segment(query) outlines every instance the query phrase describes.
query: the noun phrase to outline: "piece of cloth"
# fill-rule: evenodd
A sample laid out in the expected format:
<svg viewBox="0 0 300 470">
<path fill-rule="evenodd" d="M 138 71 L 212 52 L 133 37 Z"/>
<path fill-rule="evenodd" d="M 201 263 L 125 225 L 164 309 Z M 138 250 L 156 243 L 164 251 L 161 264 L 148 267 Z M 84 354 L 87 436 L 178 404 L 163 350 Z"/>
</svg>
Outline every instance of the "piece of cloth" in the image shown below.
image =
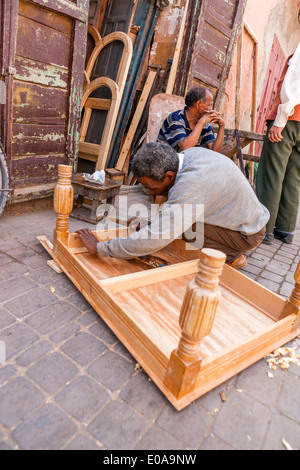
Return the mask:
<svg viewBox="0 0 300 470">
<path fill-rule="evenodd" d="M 272 233 L 275 227 L 280 230 L 290 232 L 295 230 L 299 206 L 300 190 L 300 122 L 288 120 L 288 121 L 282 132 L 283 140 L 279 142 L 272 143 L 268 138 L 268 133 L 273 124 L 273 120 L 269 124 L 268 131 L 265 138 L 256 178 L 256 190 L 258 198 L 262 204 L 266 206 L 271 214 L 266 229 L 268 233 Z"/>
<path fill-rule="evenodd" d="M 274 101 L 272 108 L 267 118 L 267 121 L 274 120 L 274 126 L 279 127 L 285 127 L 287 120 L 300 121 L 300 42 L 294 54 L 288 58 L 286 62 L 278 84 Z"/>
<path fill-rule="evenodd" d="M 182 168 L 177 174 L 174 185 L 169 191 L 168 200 L 163 206 L 161 212 L 152 220 L 151 225 L 145 227 L 136 233 L 134 237 L 121 238 L 99 243 L 97 247 L 99 255 L 127 259 L 152 253 L 161 249 L 190 229 L 194 222 L 202 220 L 204 223 L 239 232 L 245 235 L 254 235 L 264 228 L 269 217 L 268 211 L 258 200 L 248 181 L 236 165 L 227 157 L 211 150 L 199 147 L 185 150 Z M 195 247 L 201 248 L 201 237 L 196 237 Z M 187 217 L 182 217 L 184 207 Z M 201 223 L 198 224 L 201 231 Z M 204 217 L 202 211 L 204 207 Z"/>
<path fill-rule="evenodd" d="M 165 119 L 158 134 L 157 141 L 164 143 L 168 143 L 172 147 L 178 152 L 180 151 L 179 143 L 183 141 L 192 131 L 188 120 L 186 116 L 186 106 L 183 110 L 179 110 L 172 113 Z M 214 143 L 216 139 L 215 138 L 212 128 L 210 124 L 204 125 L 202 130 L 198 141 L 197 146 L 207 147 L 209 143 Z"/>
<path fill-rule="evenodd" d="M 254 249 L 263 241 L 265 234 L 265 226 L 257 233 L 250 235 L 246 235 L 239 232 L 208 224 L 204 224 L 204 247 L 219 250 L 227 255 L 226 262 L 229 263 L 238 258 L 241 254 Z"/>
</svg>

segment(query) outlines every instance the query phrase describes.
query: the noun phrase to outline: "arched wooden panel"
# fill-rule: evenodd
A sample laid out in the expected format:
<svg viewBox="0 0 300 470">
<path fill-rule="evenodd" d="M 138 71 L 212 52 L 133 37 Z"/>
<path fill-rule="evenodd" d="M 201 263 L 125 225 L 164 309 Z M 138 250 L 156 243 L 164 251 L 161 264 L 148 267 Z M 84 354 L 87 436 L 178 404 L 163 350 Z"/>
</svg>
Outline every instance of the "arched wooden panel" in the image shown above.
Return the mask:
<svg viewBox="0 0 300 470">
<path fill-rule="evenodd" d="M 118 85 L 112 80 L 106 77 L 100 77 L 88 84 L 82 99 L 82 110 L 84 110 L 80 133 L 79 146 L 79 158 L 81 158 L 96 162 L 96 170 L 100 170 L 105 168 L 106 161 L 113 130 L 120 104 L 121 94 Z M 91 129 L 91 126 L 97 126 L 97 121 L 93 116 L 93 111 L 102 111 L 107 113 L 105 118 L 100 120 L 103 121 L 102 128 L 98 127 L 100 136 L 98 143 L 88 142 L 86 141 L 92 134 L 95 135 L 95 130 Z M 110 99 L 99 98 L 91 97 L 94 91 L 98 90 L 103 87 L 110 91 Z"/>
<path fill-rule="evenodd" d="M 123 43 L 123 50 L 118 69 L 116 80 L 115 80 L 118 86 L 121 93 L 122 93 L 124 88 L 132 56 L 133 47 L 132 46 L 132 42 L 129 36 L 122 32 L 115 32 L 110 34 L 102 39 L 98 41 L 91 55 L 87 65 L 85 72 L 90 79 L 97 60 L 101 52 L 106 47 L 116 41 Z"/>
</svg>

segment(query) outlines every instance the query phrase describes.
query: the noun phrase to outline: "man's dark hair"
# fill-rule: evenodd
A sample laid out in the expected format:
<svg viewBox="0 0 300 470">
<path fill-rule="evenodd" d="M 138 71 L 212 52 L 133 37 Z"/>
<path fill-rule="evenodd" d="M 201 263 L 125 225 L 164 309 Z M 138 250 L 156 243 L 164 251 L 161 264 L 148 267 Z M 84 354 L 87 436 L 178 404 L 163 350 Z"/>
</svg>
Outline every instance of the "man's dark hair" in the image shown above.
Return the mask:
<svg viewBox="0 0 300 470">
<path fill-rule="evenodd" d="M 195 87 L 190 90 L 187 94 L 185 98 L 185 103 L 188 108 L 194 106 L 194 105 L 197 101 L 201 101 L 203 103 L 207 102 L 206 101 L 206 95 L 207 91 L 210 92 L 209 88 L 203 87 Z"/>
<path fill-rule="evenodd" d="M 159 181 L 163 181 L 167 171 L 177 172 L 179 165 L 179 158 L 175 150 L 168 144 L 156 142 L 152 142 L 144 145 L 135 155 L 133 160 L 132 169 L 133 174 L 136 178 L 143 177 L 147 177 Z"/>
</svg>

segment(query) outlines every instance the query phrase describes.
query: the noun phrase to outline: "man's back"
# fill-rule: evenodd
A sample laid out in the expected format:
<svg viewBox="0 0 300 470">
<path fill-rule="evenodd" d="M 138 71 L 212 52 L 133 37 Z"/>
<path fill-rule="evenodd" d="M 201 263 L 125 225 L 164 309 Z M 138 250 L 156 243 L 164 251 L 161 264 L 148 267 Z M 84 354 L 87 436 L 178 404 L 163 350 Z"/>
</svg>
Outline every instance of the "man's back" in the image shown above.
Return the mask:
<svg viewBox="0 0 300 470">
<path fill-rule="evenodd" d="M 168 203 L 193 204 L 204 204 L 204 223 L 215 225 L 249 234 L 255 233 L 265 225 L 269 216 L 267 209 L 260 204 L 252 188 L 240 170 L 228 157 L 204 148 L 193 148 L 184 151 L 184 159 L 182 167 L 178 173 L 173 187 L 169 193 Z"/>
</svg>

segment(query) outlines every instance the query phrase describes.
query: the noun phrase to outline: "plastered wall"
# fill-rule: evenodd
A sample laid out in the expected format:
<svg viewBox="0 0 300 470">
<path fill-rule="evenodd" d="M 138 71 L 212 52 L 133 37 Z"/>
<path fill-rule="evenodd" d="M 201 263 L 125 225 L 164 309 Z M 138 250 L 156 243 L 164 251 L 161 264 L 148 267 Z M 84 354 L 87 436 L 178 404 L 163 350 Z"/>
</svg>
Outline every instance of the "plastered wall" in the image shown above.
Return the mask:
<svg viewBox="0 0 300 470">
<path fill-rule="evenodd" d="M 272 46 L 275 33 L 286 58 L 292 54 L 300 41 L 300 25 L 298 22 L 298 0 L 252 0 L 248 0 L 245 12 L 244 19 L 258 42 L 257 73 L 257 104 L 256 109 L 259 106 L 269 62 Z M 251 130 L 251 119 L 252 107 L 251 100 L 252 94 L 253 54 L 254 40 L 244 29 L 243 43 L 241 90 L 240 101 L 241 99 L 240 128 L 246 130 Z M 233 62 L 227 83 L 223 106 L 223 111 L 226 122 L 226 127 L 235 127 L 235 121 L 236 87 L 237 65 L 237 50 L 233 58 Z"/>
</svg>

